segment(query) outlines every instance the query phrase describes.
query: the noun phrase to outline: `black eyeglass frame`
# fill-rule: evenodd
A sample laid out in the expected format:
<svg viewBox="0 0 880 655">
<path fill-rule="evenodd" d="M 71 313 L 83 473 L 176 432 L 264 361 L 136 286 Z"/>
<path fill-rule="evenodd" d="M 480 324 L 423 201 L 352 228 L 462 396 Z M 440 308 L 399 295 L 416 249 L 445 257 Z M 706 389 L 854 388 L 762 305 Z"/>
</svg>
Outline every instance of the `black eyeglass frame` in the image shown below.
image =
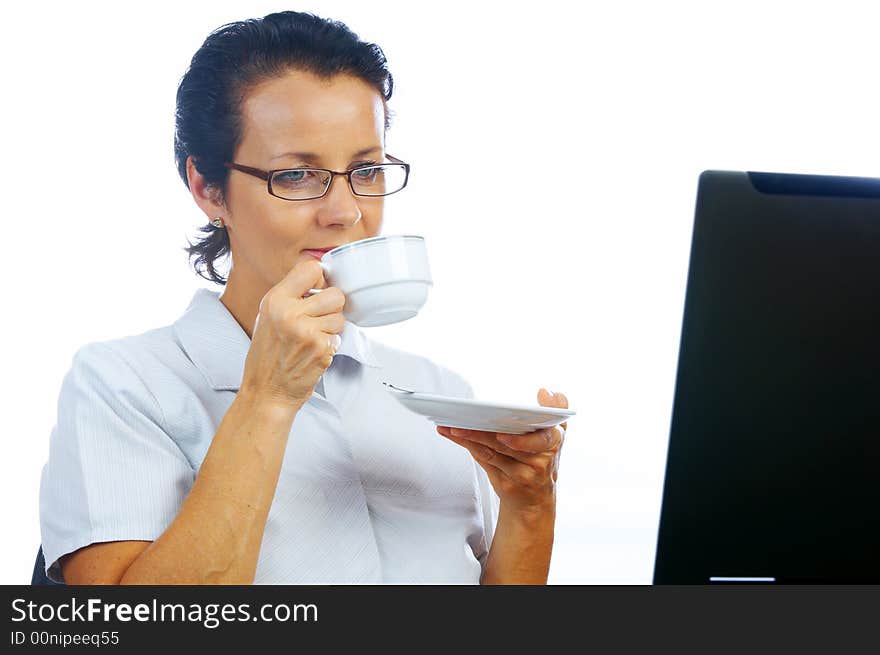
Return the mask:
<svg viewBox="0 0 880 655">
<path fill-rule="evenodd" d="M 411 165 L 386 153 L 386 158 L 390 160 L 391 165 L 403 166 L 405 174 L 402 186 L 394 191 L 384 194 L 362 194 L 357 192 L 352 184 L 351 175 L 360 170 L 390 165 L 388 163 L 382 164 L 365 164 L 346 171 L 335 171 L 328 169 L 307 167 L 275 169 L 268 171 L 232 162 L 224 162 L 224 166 L 267 181 L 267 190 L 270 195 L 286 201 L 302 201 L 319 199 L 325 196 L 328 192 L 336 175 L 341 175 L 346 177 L 349 187 L 354 195 L 368 198 L 384 197 L 398 192 L 407 186 Z M 308 198 L 287 198 L 274 193 L 272 187 L 272 178 L 275 173 L 286 172 L 295 170 L 300 171 L 305 170 L 323 172 L 330 175 L 324 191 L 321 195 Z"/>
</svg>

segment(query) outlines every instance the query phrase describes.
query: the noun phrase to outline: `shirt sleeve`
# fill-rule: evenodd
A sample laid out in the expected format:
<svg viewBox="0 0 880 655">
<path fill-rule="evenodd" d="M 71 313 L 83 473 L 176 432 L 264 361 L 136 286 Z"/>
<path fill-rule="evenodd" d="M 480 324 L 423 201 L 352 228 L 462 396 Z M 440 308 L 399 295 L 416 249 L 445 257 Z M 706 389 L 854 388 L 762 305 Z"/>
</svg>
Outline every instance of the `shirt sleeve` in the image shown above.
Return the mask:
<svg viewBox="0 0 880 655">
<path fill-rule="evenodd" d="M 195 474 L 187 459 L 167 431 L 161 408 L 144 382 L 122 353 L 108 343 L 93 343 L 80 348 L 74 357 L 71 368 L 63 380 L 58 401 L 57 420 L 50 438 L 49 458 L 43 469 L 40 486 L 40 528 L 47 575 L 54 581 L 63 582 L 57 558 L 92 543 L 122 540 L 154 540 L 161 535 L 177 514 L 194 481 Z"/>
<path fill-rule="evenodd" d="M 486 563 L 488 559 L 488 554 L 491 547 L 497 522 L 500 505 L 500 500 L 490 482 L 484 469 L 475 462 L 477 470 L 477 474 L 483 519 L 484 532 L 487 548 L 485 552 L 479 559 L 482 571 L 485 572 Z"/>
<path fill-rule="evenodd" d="M 493 488 L 486 472 L 475 460 L 473 464 L 475 468 L 480 505 L 482 516 L 485 549 L 478 559 L 482 570 L 484 573 L 492 543 L 500 509 L 500 499 Z M 472 386 L 464 379 L 460 378 L 463 391 L 461 396 L 468 399 L 476 398 Z"/>
</svg>

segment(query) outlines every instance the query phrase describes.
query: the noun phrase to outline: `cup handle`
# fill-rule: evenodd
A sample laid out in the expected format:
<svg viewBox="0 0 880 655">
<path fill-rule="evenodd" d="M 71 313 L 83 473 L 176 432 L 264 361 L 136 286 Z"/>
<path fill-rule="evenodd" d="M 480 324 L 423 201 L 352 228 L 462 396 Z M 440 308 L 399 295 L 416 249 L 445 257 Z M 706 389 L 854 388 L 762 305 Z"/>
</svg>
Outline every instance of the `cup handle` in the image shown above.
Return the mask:
<svg viewBox="0 0 880 655">
<path fill-rule="evenodd" d="M 329 265 L 322 260 L 320 260 L 319 263 L 326 277 L 330 274 L 330 269 Z M 323 289 L 309 289 L 301 298 L 307 298 L 319 293 Z"/>
</svg>

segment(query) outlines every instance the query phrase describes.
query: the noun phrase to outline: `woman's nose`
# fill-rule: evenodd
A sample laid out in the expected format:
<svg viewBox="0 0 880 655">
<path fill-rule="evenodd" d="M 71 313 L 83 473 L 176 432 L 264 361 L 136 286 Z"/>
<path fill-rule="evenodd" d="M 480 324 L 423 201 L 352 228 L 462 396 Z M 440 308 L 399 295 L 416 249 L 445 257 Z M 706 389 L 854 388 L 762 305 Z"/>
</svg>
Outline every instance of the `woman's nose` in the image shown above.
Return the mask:
<svg viewBox="0 0 880 655">
<path fill-rule="evenodd" d="M 345 176 L 335 175 L 325 196 L 321 199 L 322 205 L 318 213 L 319 223 L 324 226 L 340 225 L 346 227 L 352 227 L 363 217 L 356 197 L 353 193 Z"/>
</svg>

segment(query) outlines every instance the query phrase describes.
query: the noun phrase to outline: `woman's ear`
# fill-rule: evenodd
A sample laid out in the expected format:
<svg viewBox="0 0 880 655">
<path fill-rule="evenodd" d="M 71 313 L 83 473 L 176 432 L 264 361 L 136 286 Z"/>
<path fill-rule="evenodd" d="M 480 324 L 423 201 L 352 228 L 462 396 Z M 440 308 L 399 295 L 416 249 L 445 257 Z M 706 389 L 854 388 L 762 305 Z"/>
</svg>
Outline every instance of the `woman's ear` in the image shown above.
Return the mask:
<svg viewBox="0 0 880 655">
<path fill-rule="evenodd" d="M 205 214 L 210 221 L 218 216 L 225 216 L 225 206 L 221 199 L 219 189 L 213 186 L 208 185 L 204 177 L 196 168 L 191 155 L 187 157 L 186 165 L 187 177 L 190 191 L 196 203 Z"/>
</svg>

